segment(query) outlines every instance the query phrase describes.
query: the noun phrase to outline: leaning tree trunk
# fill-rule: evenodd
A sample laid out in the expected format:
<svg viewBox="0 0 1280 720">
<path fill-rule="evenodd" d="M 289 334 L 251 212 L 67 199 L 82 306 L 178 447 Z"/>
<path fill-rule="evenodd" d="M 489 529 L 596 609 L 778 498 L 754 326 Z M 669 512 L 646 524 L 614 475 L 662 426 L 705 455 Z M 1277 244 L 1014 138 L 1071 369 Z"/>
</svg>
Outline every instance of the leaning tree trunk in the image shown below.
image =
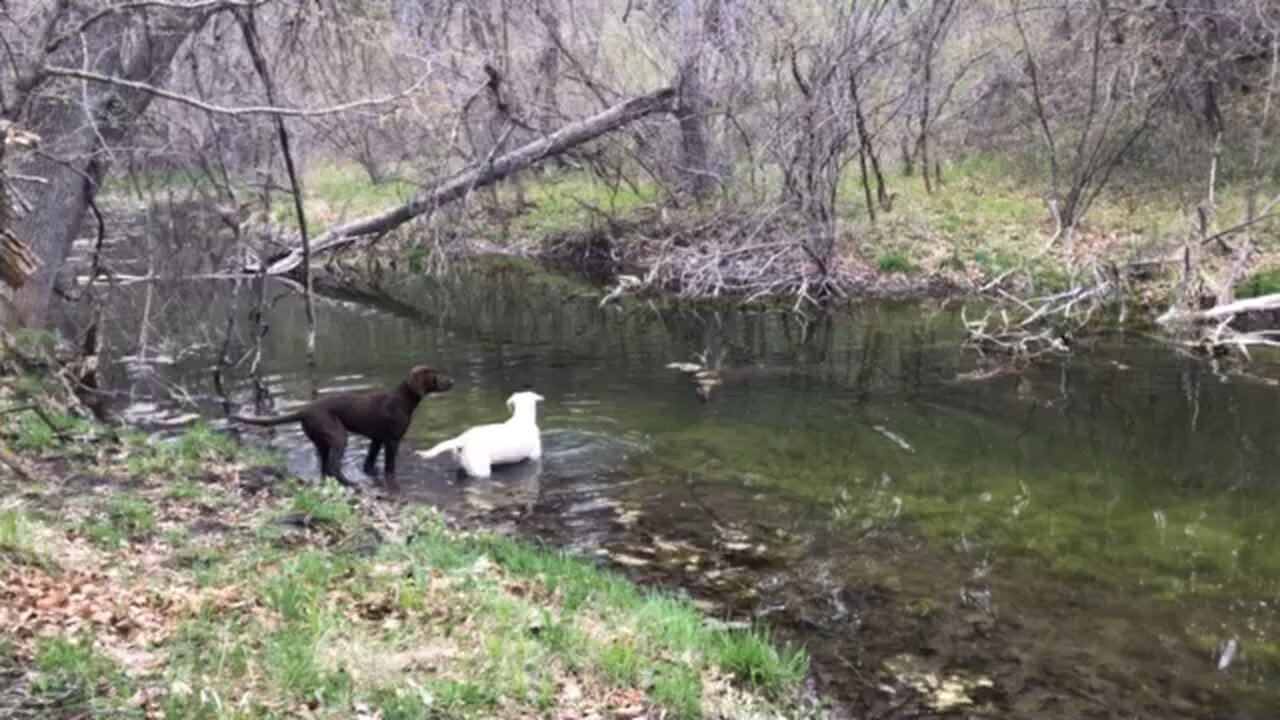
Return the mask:
<svg viewBox="0 0 1280 720">
<path fill-rule="evenodd" d="M 380 235 L 438 207 L 465 197 L 475 190 L 488 186 L 548 158 L 552 158 L 604 134 L 651 114 L 670 111 L 675 91 L 664 89 L 625 101 L 588 118 L 569 124 L 546 136 L 431 184 L 406 203 L 369 216 L 356 219 L 328 229 L 313 239 L 310 248 L 312 256 L 340 248 L 364 237 Z M 285 275 L 298 268 L 303 263 L 303 249 L 299 247 L 273 260 L 267 271 L 270 275 Z"/>
<path fill-rule="evenodd" d="M 110 163 L 109 148 L 120 145 L 130 134 L 134 121 L 144 113 L 154 96 L 141 90 L 81 80 L 84 84 L 45 88 L 29 107 L 30 126 L 41 138 L 43 153 L 31 153 L 19 172 L 44 179 L 31 211 L 13 221 L 13 232 L 28 243 L 42 265 L 15 295 L 11 306 L 17 317 L 0 319 L 33 327 L 43 324 L 52 295 L 55 278 L 68 257 L 71 246 Z M 88 31 L 87 46 L 94 49 L 86 69 L 102 75 L 155 85 L 161 83 L 177 50 L 203 23 L 206 15 L 188 10 L 158 10 L 146 14 L 118 13 L 97 23 Z"/>
</svg>

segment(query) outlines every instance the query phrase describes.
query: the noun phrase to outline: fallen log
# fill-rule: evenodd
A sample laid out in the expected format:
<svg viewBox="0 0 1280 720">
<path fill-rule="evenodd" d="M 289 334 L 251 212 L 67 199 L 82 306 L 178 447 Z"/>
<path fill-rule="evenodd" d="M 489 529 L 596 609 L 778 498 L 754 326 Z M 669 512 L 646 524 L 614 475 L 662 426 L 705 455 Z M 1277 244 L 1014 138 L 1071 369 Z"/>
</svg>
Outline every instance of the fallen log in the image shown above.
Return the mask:
<svg viewBox="0 0 1280 720">
<path fill-rule="evenodd" d="M 1225 319 L 1235 315 L 1247 313 L 1280 309 L 1280 294 L 1270 294 L 1228 303 L 1201 310 L 1183 310 L 1171 308 L 1156 320 L 1162 324 L 1182 322 L 1206 322 Z"/>
<path fill-rule="evenodd" d="M 329 229 L 312 239 L 310 246 L 311 257 L 352 243 L 362 237 L 384 233 L 440 206 L 464 197 L 476 189 L 489 185 L 541 161 L 561 154 L 579 145 L 655 112 L 671 111 L 675 92 L 668 88 L 628 100 L 592 116 L 565 126 L 546 136 L 431 184 L 406 203 L 379 213 L 350 221 Z M 299 267 L 303 261 L 303 249 L 298 247 L 271 262 L 266 270 L 269 275 L 284 275 Z"/>
</svg>

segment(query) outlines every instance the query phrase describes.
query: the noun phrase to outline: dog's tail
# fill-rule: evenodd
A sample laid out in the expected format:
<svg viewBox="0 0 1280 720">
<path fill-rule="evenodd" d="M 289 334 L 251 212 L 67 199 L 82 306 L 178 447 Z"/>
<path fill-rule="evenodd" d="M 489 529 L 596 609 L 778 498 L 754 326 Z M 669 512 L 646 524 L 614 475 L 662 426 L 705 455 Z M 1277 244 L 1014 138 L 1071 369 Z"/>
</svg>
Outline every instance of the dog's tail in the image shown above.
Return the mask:
<svg viewBox="0 0 1280 720">
<path fill-rule="evenodd" d="M 431 459 L 450 452 L 458 452 L 462 446 L 462 437 L 459 436 L 440 442 L 428 450 L 418 453 L 423 459 Z"/>
<path fill-rule="evenodd" d="M 302 412 L 294 412 L 283 415 L 271 417 L 246 416 L 238 415 L 229 415 L 230 419 L 238 422 L 258 426 L 273 426 L 301 420 Z"/>
</svg>

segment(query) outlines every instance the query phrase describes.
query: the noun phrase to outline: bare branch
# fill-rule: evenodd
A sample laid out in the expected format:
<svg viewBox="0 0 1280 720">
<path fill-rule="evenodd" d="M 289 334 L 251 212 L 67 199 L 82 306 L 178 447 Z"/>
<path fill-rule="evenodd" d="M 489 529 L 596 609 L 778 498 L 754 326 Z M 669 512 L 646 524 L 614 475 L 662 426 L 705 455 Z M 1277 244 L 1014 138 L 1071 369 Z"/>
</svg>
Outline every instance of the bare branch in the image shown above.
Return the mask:
<svg viewBox="0 0 1280 720">
<path fill-rule="evenodd" d="M 212 104 L 187 95 L 167 90 L 151 84 L 101 74 L 86 70 L 61 66 L 45 65 L 44 70 L 50 75 L 74 78 L 132 89 L 218 115 L 237 116 L 268 115 L 286 117 L 317 117 L 348 112 L 355 110 L 392 104 L 407 97 L 420 89 L 431 76 L 431 69 L 422 75 L 409 87 L 394 95 L 384 97 L 364 99 L 322 108 L 290 108 L 267 106 L 251 106 L 231 107 Z"/>
</svg>

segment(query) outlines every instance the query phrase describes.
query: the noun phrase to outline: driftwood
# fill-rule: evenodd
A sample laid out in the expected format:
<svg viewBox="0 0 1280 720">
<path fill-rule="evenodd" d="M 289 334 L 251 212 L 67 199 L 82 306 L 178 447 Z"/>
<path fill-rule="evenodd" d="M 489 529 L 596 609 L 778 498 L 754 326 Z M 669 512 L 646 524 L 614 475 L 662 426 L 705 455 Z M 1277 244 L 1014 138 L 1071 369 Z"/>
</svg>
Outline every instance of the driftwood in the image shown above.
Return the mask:
<svg viewBox="0 0 1280 720">
<path fill-rule="evenodd" d="M 312 256 L 348 245 L 363 237 L 382 234 L 440 206 L 463 198 L 476 189 L 489 185 L 545 159 L 559 155 L 577 146 L 653 113 L 671 110 L 675 91 L 668 88 L 625 101 L 588 118 L 570 124 L 548 135 L 447 178 L 431 184 L 406 203 L 379 213 L 350 221 L 324 231 L 310 242 L 310 252 Z M 303 249 L 299 247 L 273 261 L 266 270 L 272 275 L 288 274 L 303 263 Z"/>
</svg>

